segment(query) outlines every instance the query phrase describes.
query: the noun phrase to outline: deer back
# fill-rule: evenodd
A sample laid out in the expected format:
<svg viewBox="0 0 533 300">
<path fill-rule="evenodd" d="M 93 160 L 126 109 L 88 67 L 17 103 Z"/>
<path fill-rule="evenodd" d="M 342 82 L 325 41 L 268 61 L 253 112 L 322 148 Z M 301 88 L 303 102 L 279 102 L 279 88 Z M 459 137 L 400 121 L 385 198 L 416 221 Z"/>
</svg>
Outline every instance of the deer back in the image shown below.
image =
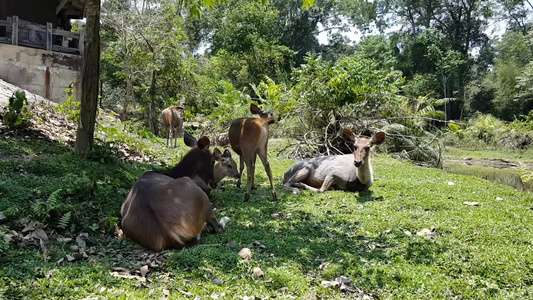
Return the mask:
<svg viewBox="0 0 533 300">
<path fill-rule="evenodd" d="M 205 223 L 213 214 L 207 195 L 188 177 L 173 179 L 157 172 L 146 172 L 134 185 L 121 209 L 122 221 L 122 227 L 125 235 L 141 245 L 155 251 L 166 249 L 179 249 L 185 247 L 189 241 L 196 239 L 201 234 Z"/>
</svg>

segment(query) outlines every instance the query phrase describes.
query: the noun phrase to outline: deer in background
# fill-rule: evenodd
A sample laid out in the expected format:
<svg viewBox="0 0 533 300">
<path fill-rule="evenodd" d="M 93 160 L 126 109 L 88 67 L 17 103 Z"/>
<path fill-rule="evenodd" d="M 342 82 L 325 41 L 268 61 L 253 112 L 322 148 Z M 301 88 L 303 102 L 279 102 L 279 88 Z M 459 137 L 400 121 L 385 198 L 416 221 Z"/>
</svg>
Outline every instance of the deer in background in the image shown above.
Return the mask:
<svg viewBox="0 0 533 300">
<path fill-rule="evenodd" d="M 176 147 L 176 141 L 177 137 L 182 135 L 183 128 L 183 124 L 182 117 L 183 119 L 184 106 L 171 106 L 163 110 L 161 115 L 164 127 L 167 140 L 167 146 L 172 148 L 172 141 L 174 141 L 174 147 Z"/>
<path fill-rule="evenodd" d="M 371 150 L 372 146 L 382 144 L 385 139 L 385 132 L 378 132 L 371 137 L 357 136 L 349 129 L 343 129 L 343 138 L 353 141 L 354 145 L 353 154 L 343 155 L 324 156 L 316 158 L 306 159 L 293 165 L 284 175 L 283 183 L 283 187 L 296 193 L 300 193 L 298 187 L 317 192 L 323 192 L 330 189 L 334 189 L 355 192 L 366 191 L 373 185 L 373 172 L 371 158 Z"/>
<path fill-rule="evenodd" d="M 269 130 L 269 125 L 275 123 L 272 110 L 268 111 L 262 111 L 259 107 L 252 103 L 250 106 L 250 113 L 259 115 L 261 118 L 240 118 L 233 121 L 230 127 L 228 135 L 231 147 L 239 156 L 240 159 L 239 178 L 236 186 L 240 188 L 242 172 L 246 163 L 247 171 L 247 188 L 244 199 L 245 202 L 249 200 L 252 187 L 254 182 L 255 166 L 257 155 L 259 155 L 265 170 L 268 176 L 271 188 L 273 199 L 277 200 L 276 191 L 272 179 L 272 172 L 267 157 L 267 149 Z"/>
<path fill-rule="evenodd" d="M 179 249 L 196 245 L 200 242 L 200 237 L 206 223 L 217 232 L 221 232 L 222 228 L 215 218 L 208 196 L 210 192 L 225 175 L 237 176 L 235 162 L 229 157 L 225 157 L 216 147 L 212 154 L 209 150 L 210 142 L 207 137 L 203 137 L 198 141 L 186 133 L 184 140 L 188 146 L 193 147 L 174 168 L 166 171 L 149 171 L 142 175 L 133 186 L 121 208 L 122 228 L 125 235 L 139 244 L 154 251 L 160 251 L 166 249 Z M 229 160 L 233 161 L 232 168 L 228 168 Z M 214 165 L 215 161 L 219 161 L 218 165 Z M 222 163 L 226 159 L 226 164 Z"/>
</svg>

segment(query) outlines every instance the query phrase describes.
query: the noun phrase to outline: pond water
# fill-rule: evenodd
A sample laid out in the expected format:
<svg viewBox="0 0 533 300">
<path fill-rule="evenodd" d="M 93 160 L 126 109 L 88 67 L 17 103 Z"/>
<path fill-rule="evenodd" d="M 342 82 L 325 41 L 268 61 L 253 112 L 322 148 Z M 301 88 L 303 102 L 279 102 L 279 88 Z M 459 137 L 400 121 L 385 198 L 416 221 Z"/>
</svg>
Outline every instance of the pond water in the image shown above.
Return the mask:
<svg viewBox="0 0 533 300">
<path fill-rule="evenodd" d="M 524 183 L 521 178 L 519 172 L 516 168 L 497 168 L 478 165 L 467 165 L 457 162 L 444 162 L 443 167 L 444 171 L 451 173 L 472 176 L 474 176 L 493 182 L 510 186 L 522 190 L 533 191 L 533 185 L 531 184 Z"/>
</svg>

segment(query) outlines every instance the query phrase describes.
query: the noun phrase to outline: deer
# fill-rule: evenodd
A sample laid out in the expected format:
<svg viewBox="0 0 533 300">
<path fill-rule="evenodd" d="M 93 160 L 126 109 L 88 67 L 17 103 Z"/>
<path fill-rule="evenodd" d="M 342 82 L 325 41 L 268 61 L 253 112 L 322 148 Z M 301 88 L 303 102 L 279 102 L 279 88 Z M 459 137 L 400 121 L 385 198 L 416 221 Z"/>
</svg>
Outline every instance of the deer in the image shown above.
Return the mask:
<svg viewBox="0 0 533 300">
<path fill-rule="evenodd" d="M 360 136 L 356 136 L 350 129 L 343 129 L 343 137 L 348 140 L 353 142 L 353 154 L 324 156 L 315 158 L 306 159 L 295 164 L 285 172 L 283 180 L 283 187 L 288 190 L 296 194 L 300 192 L 299 188 L 321 193 L 331 189 L 342 190 L 352 192 L 358 192 L 367 191 L 373 184 L 373 171 L 371 159 L 371 147 L 384 143 L 385 137 L 385 132 L 377 132 L 372 137 Z"/>
<path fill-rule="evenodd" d="M 210 192 L 224 176 L 229 175 L 237 178 L 237 167 L 227 149 L 223 155 L 216 147 L 212 154 L 209 150 L 210 141 L 206 136 L 197 141 L 187 133 L 184 137 L 185 144 L 192 148 L 174 168 L 164 171 L 150 171 L 143 174 L 134 184 L 121 208 L 122 219 L 121 224 L 124 235 L 146 248 L 156 252 L 168 249 L 181 249 L 197 245 L 200 241 L 200 237 L 206 223 L 218 233 L 222 232 L 223 226 L 216 221 L 209 199 Z"/>
<path fill-rule="evenodd" d="M 233 121 L 228 132 L 229 139 L 232 150 L 239 155 L 240 161 L 239 175 L 237 187 L 240 188 L 243 169 L 245 163 L 247 170 L 247 187 L 243 202 L 249 201 L 252 187 L 254 182 L 255 166 L 257 156 L 258 154 L 269 179 L 273 200 L 277 200 L 276 190 L 273 184 L 272 173 L 267 157 L 267 149 L 269 130 L 269 126 L 275 123 L 272 110 L 267 111 L 263 111 L 256 105 L 251 102 L 250 109 L 250 113 L 259 115 L 259 118 L 240 118 Z"/>
<path fill-rule="evenodd" d="M 182 118 L 183 116 L 184 106 L 171 106 L 163 110 L 161 115 L 163 123 L 165 129 L 165 133 L 167 140 L 167 146 L 172 148 L 172 141 L 174 141 L 174 147 L 176 147 L 176 141 L 177 137 L 182 135 L 183 123 Z"/>
</svg>

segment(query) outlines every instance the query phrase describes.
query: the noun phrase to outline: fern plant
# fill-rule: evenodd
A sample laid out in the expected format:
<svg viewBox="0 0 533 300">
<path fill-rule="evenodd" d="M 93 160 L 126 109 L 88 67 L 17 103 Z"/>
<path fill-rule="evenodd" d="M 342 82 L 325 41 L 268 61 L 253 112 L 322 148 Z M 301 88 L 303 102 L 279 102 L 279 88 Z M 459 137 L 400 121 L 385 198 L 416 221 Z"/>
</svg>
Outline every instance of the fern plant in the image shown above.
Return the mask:
<svg viewBox="0 0 533 300">
<path fill-rule="evenodd" d="M 70 222 L 71 216 L 71 212 L 69 211 L 61 216 L 58 222 L 58 227 L 62 229 L 66 229 L 68 226 Z"/>
<path fill-rule="evenodd" d="M 60 208 L 60 196 L 63 191 L 62 189 L 58 189 L 52 192 L 45 202 L 41 199 L 34 202 L 32 206 L 33 213 L 42 221 L 47 221 L 50 217 L 51 212 Z"/>
</svg>

